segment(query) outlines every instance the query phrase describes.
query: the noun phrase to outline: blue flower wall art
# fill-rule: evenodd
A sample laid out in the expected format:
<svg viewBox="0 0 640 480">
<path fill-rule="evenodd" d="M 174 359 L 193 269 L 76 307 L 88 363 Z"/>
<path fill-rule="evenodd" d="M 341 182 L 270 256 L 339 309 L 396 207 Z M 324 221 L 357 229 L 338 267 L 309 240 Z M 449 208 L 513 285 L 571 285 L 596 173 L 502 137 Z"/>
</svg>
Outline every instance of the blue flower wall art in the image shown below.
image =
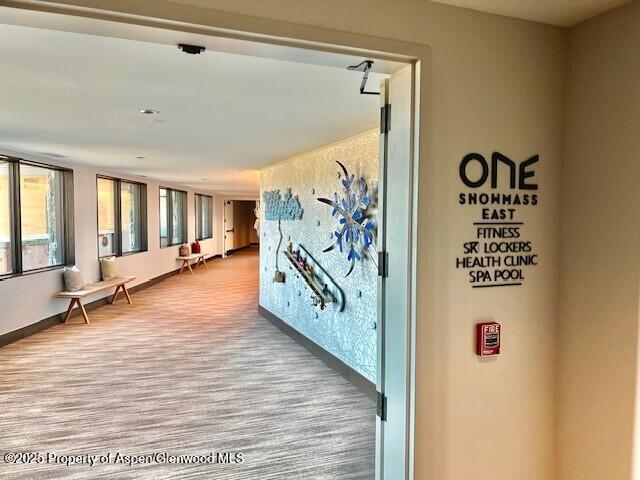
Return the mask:
<svg viewBox="0 0 640 480">
<path fill-rule="evenodd" d="M 333 207 L 332 216 L 338 220 L 338 227 L 334 234 L 335 242 L 323 251 L 327 252 L 338 248 L 341 253 L 346 253 L 347 259 L 351 265 L 345 277 L 351 274 L 357 261 L 361 261 L 367 255 L 375 264 L 377 255 L 375 247 L 375 223 L 369 218 L 368 211 L 371 205 L 371 198 L 368 194 L 368 187 L 366 181 L 362 177 L 356 180 L 354 174 L 349 175 L 347 169 L 341 162 L 337 161 L 343 173 L 341 183 L 342 191 L 340 195 L 336 192 L 333 199 L 318 198 L 319 201 Z"/>
</svg>

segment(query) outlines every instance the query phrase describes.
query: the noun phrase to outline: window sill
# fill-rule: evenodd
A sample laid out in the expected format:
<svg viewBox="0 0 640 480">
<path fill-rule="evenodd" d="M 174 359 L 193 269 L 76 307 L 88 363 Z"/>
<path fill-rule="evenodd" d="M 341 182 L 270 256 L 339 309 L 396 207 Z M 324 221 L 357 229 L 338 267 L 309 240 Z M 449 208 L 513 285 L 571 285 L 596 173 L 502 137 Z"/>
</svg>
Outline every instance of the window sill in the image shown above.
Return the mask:
<svg viewBox="0 0 640 480">
<path fill-rule="evenodd" d="M 197 241 L 202 241 L 212 239 L 215 237 L 211 236 L 210 237 L 196 238 Z"/>
<path fill-rule="evenodd" d="M 180 242 L 182 243 L 169 244 L 165 246 L 161 246 L 160 249 L 164 249 L 166 248 L 178 246 L 186 244 L 188 242 Z"/>
<path fill-rule="evenodd" d="M 46 267 L 30 270 L 20 273 L 12 273 L 0 275 L 0 281 L 3 281 L 15 278 L 18 278 L 35 274 L 64 269 L 64 268 L 74 266 L 70 264 L 68 265 L 58 265 Z"/>
<path fill-rule="evenodd" d="M 145 250 L 133 251 L 127 252 L 122 254 L 121 257 L 133 256 L 134 255 L 148 252 L 148 249 L 143 249 Z"/>
<path fill-rule="evenodd" d="M 107 258 L 111 258 L 113 257 L 118 258 L 130 256 L 141 253 L 147 253 L 149 249 L 145 249 L 145 250 L 134 251 L 123 253 L 119 255 L 115 254 L 116 253 L 97 257 L 99 261 L 100 260 Z"/>
</svg>

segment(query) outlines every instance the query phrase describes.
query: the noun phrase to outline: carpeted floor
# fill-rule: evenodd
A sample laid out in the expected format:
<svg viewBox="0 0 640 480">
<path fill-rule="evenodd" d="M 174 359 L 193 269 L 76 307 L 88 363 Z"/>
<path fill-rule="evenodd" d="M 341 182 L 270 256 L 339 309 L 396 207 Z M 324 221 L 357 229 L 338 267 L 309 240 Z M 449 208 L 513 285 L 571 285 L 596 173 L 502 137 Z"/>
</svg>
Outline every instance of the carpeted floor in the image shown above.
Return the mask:
<svg viewBox="0 0 640 480">
<path fill-rule="evenodd" d="M 341 480 L 374 479 L 375 406 L 349 383 L 257 314 L 258 258 L 255 250 L 239 252 L 229 259 L 211 261 L 209 271 L 198 268 L 194 275 L 181 274 L 134 295 L 132 307 L 123 301 L 88 312 L 93 324 L 83 325 L 75 314 L 68 325 L 60 325 L 0 349 L 0 478 L 51 479 L 70 478 L 263 480 L 278 479 Z M 21 452 L 40 453 L 11 464 L 4 455 Z M 97 465 L 64 465 L 72 461 L 89 461 L 94 454 Z M 199 455 L 205 458 L 175 458 L 171 455 Z M 226 464 L 224 456 L 215 457 L 215 453 L 231 452 Z M 124 455 L 147 455 L 151 457 L 128 458 Z M 69 454 L 86 456 L 69 458 Z"/>
</svg>

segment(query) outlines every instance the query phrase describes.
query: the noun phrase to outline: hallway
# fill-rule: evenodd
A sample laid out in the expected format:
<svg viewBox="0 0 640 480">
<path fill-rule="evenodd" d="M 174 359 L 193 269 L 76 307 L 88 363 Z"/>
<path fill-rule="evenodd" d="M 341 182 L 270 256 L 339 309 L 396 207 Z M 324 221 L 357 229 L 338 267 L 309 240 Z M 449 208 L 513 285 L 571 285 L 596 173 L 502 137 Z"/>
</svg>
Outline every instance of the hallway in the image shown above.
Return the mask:
<svg viewBox="0 0 640 480">
<path fill-rule="evenodd" d="M 209 269 L 172 277 L 132 296 L 132 307 L 122 301 L 89 312 L 92 325 L 83 325 L 76 313 L 70 321 L 0 349 L 0 454 L 26 452 L 84 455 L 112 455 L 106 465 L 62 465 L 45 461 L 27 465 L 0 463 L 0 478 L 212 478 L 223 480 L 312 479 L 332 480 L 373 479 L 374 463 L 375 406 L 354 387 L 257 313 L 258 277 L 258 255 L 254 249 L 240 251 L 228 259 L 209 262 Z M 206 455 L 217 452 L 242 453 L 244 463 L 214 464 L 147 463 L 130 466 L 112 461 L 118 452 L 123 455 Z"/>
</svg>

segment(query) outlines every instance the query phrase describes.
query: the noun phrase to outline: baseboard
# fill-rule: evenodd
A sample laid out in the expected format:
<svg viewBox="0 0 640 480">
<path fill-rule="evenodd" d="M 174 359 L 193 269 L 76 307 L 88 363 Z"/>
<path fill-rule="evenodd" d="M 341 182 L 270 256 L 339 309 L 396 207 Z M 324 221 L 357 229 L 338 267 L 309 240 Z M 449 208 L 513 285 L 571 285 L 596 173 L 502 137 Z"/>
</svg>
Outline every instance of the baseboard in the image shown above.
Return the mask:
<svg viewBox="0 0 640 480">
<path fill-rule="evenodd" d="M 40 332 L 58 324 L 63 323 L 65 312 L 62 312 L 16 330 L 0 335 L 0 348 L 9 344 Z M 179 268 L 166 273 L 143 282 L 128 289 L 130 293 L 136 293 L 157 284 L 174 275 L 178 274 Z M 90 311 L 108 304 L 109 296 L 84 304 L 86 310 Z M 211 260 L 221 257 L 221 255 L 212 255 L 206 259 Z M 81 313 L 74 311 L 73 317 Z"/>
<path fill-rule="evenodd" d="M 60 323 L 61 323 L 60 315 L 55 315 L 11 332 L 0 335 L 0 347 L 4 346 L 30 336 L 40 332 Z"/>
<path fill-rule="evenodd" d="M 376 388 L 375 384 L 331 353 L 316 343 L 299 332 L 267 309 L 259 305 L 258 312 L 278 328 L 318 358 L 351 383 L 361 392 L 373 402 L 376 402 Z"/>
</svg>

